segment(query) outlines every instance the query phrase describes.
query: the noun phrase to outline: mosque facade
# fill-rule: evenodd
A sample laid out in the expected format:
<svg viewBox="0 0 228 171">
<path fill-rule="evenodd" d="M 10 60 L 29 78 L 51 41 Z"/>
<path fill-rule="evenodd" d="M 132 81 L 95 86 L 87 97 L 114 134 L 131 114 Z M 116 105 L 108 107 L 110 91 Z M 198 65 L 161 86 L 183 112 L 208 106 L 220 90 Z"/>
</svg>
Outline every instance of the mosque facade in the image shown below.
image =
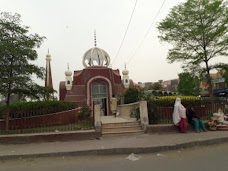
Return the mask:
<svg viewBox="0 0 228 171">
<path fill-rule="evenodd" d="M 126 69 L 122 71 L 123 77 L 123 81 L 121 78 L 120 71 L 117 69 L 113 69 L 109 67 L 110 63 L 110 57 L 106 51 L 100 48 L 96 47 L 96 38 L 95 41 L 95 47 L 91 48 L 92 49 L 87 50 L 83 56 L 83 60 L 82 61 L 84 68 L 83 70 L 77 70 L 72 73 L 69 69 L 69 65 L 65 75 L 65 81 L 61 81 L 59 87 L 59 99 L 63 101 L 71 101 L 80 104 L 83 102 L 92 107 L 95 104 L 100 104 L 105 116 L 106 115 L 111 115 L 111 101 L 112 97 L 116 97 L 119 94 L 123 93 L 133 82 L 129 79 L 128 72 Z"/>
</svg>

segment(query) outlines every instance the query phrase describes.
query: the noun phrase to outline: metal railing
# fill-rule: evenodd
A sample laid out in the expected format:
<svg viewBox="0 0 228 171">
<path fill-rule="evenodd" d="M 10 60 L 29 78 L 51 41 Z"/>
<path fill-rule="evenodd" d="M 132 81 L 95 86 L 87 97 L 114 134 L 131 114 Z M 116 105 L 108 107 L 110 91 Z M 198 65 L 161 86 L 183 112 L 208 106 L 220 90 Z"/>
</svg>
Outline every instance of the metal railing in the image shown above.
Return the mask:
<svg viewBox="0 0 228 171">
<path fill-rule="evenodd" d="M 3 115 L 0 119 L 0 134 L 9 134 L 30 133 L 51 132 L 71 131 L 76 130 L 82 130 L 94 128 L 93 117 L 88 118 L 81 121 L 78 117 L 78 113 L 80 110 L 80 108 L 75 108 L 77 109 L 73 109 L 54 113 L 50 113 L 54 111 L 52 110 L 48 111 L 45 109 L 46 111 L 42 110 L 20 110 L 14 111 L 16 110 L 10 110 L 9 113 L 8 128 L 6 125 L 6 117 Z M 58 111 L 57 108 L 56 111 Z"/>
<path fill-rule="evenodd" d="M 212 117 L 213 113 L 217 113 L 218 109 L 222 109 L 224 113 L 228 113 L 228 100 L 226 99 L 216 98 L 212 101 L 209 99 L 203 98 L 195 99 L 197 98 L 192 98 L 192 99 L 188 97 L 189 98 L 181 98 L 182 103 L 185 107 L 187 109 L 191 107 L 193 107 L 195 112 L 200 116 L 202 120 L 208 120 Z M 163 98 L 162 100 L 156 99 L 148 101 L 148 111 L 149 123 L 152 124 L 169 124 L 173 123 L 172 115 L 173 113 L 175 100 L 174 99 L 166 98 L 168 99 Z"/>
</svg>

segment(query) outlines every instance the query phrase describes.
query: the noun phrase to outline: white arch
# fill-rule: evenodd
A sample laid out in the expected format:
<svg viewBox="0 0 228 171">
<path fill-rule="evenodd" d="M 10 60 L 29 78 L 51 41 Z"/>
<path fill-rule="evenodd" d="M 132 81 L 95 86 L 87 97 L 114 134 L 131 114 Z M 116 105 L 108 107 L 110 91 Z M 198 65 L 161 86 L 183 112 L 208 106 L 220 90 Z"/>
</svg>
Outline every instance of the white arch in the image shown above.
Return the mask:
<svg viewBox="0 0 228 171">
<path fill-rule="evenodd" d="M 91 82 L 94 80 L 99 79 L 103 79 L 107 81 L 109 85 L 108 84 L 109 88 L 109 96 L 111 99 L 112 95 L 112 85 L 110 80 L 105 77 L 101 76 L 97 76 L 92 78 L 87 82 L 87 103 L 89 106 L 90 102 L 90 92 L 93 91 L 89 89 L 91 88 L 89 87 Z M 110 106 L 107 106 L 108 108 L 107 108 L 109 112 L 109 107 Z"/>
<path fill-rule="evenodd" d="M 104 66 L 108 67 L 110 63 L 110 57 L 107 52 L 100 48 L 96 47 L 92 48 L 91 48 L 84 53 L 82 62 L 85 68 L 91 66 L 95 66 L 94 63 L 94 55 L 96 50 L 98 54 L 99 52 L 100 54 L 100 58 L 101 58 L 100 62 L 102 62 L 97 66 Z M 90 60 L 91 64 L 91 65 L 86 64 L 86 60 L 89 60 Z M 103 63 L 106 61 L 106 64 Z M 87 58 L 88 56 L 88 59 Z"/>
</svg>

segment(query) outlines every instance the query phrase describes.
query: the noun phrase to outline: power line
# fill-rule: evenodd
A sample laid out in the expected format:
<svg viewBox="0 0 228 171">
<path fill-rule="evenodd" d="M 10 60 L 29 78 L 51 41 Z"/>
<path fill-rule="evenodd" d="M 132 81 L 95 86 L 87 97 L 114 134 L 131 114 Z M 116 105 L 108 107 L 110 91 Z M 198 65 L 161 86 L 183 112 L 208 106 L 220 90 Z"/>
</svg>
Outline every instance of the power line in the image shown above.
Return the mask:
<svg viewBox="0 0 228 171">
<path fill-rule="evenodd" d="M 131 16 L 127 26 L 127 29 L 126 30 L 123 38 L 120 46 L 116 55 L 116 56 L 113 61 L 112 64 L 114 63 L 119 53 L 125 39 L 128 29 L 132 19 L 132 17 L 134 13 L 137 3 L 138 0 L 136 0 L 135 3 Z"/>
<path fill-rule="evenodd" d="M 128 64 L 129 64 L 131 60 L 132 60 L 136 53 L 136 52 L 141 46 L 143 42 L 147 36 L 156 19 L 160 12 L 162 8 L 163 7 L 166 0 L 164 0 L 161 6 L 160 7 L 158 12 L 157 13 L 150 26 L 144 37 L 140 43 L 139 45 L 134 52 L 132 56 L 127 63 Z"/>
</svg>

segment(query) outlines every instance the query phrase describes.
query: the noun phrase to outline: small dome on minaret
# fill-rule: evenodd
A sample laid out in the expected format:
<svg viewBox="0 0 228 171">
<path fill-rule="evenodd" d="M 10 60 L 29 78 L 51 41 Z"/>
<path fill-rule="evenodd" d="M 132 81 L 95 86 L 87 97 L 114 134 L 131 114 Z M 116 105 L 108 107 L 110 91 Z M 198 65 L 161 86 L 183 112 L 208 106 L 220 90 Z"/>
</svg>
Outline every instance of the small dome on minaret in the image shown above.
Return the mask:
<svg viewBox="0 0 228 171">
<path fill-rule="evenodd" d="M 48 49 L 48 54 L 46 56 L 46 67 L 45 82 L 45 87 L 48 87 L 53 89 L 52 79 L 51 64 L 51 54 L 50 56 L 49 51 Z"/>
<path fill-rule="evenodd" d="M 123 80 L 124 86 L 125 88 L 129 88 L 130 83 L 129 76 L 128 77 L 129 72 L 126 68 L 126 64 L 125 63 L 125 68 L 122 72 L 123 76 Z"/>
<path fill-rule="evenodd" d="M 65 70 L 65 75 L 68 76 L 72 76 L 72 71 L 69 70 L 69 63 L 66 71 Z"/>
<path fill-rule="evenodd" d="M 49 52 L 49 48 L 48 50 L 48 53 L 46 55 L 46 59 L 49 59 L 50 61 L 51 57 L 51 56 Z"/>
<path fill-rule="evenodd" d="M 129 73 L 130 72 L 126 69 L 126 65 L 125 63 L 125 68 L 122 72 L 123 75 L 128 75 Z"/>
</svg>

